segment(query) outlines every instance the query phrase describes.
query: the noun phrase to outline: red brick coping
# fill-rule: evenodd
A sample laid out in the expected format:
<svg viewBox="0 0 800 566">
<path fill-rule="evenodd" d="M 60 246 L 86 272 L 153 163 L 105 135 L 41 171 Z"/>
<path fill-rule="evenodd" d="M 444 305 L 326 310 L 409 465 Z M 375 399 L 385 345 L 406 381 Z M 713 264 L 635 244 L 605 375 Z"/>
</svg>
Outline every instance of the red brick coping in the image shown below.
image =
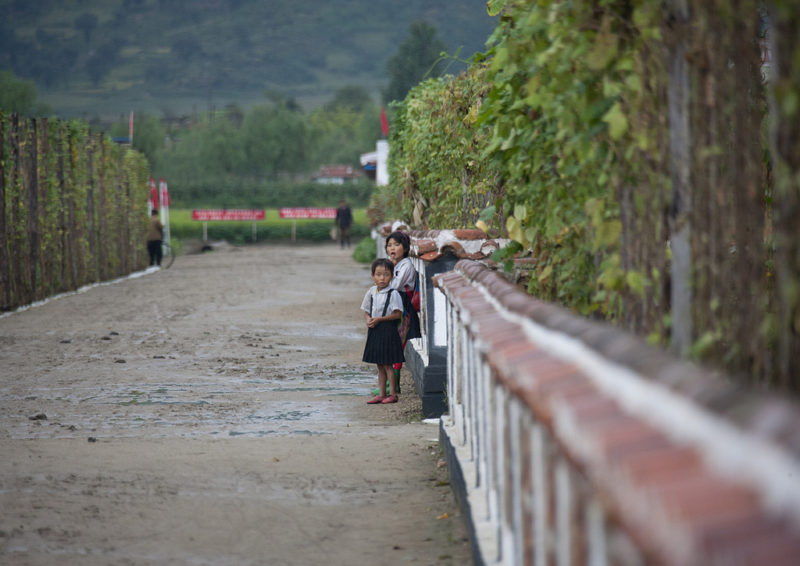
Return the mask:
<svg viewBox="0 0 800 566">
<path fill-rule="evenodd" d="M 722 377 L 679 360 L 622 331 L 578 317 L 564 309 L 533 298 L 481 263 L 461 260 L 452 271 L 435 276 L 434 283 L 445 295 L 498 381 L 544 425 L 570 462 L 592 487 L 596 497 L 604 503 L 608 517 L 627 532 L 650 562 L 682 566 L 687 564 L 800 565 L 800 411 L 797 406 L 783 400 L 737 388 Z M 426 240 L 415 234 L 418 247 Z"/>
<path fill-rule="evenodd" d="M 495 251 L 505 245 L 506 240 L 489 238 L 487 234 L 481 230 L 475 229 L 455 229 L 453 230 L 415 230 L 409 231 L 411 242 L 410 256 L 417 257 L 428 262 L 434 261 L 448 253 L 455 255 L 459 259 L 488 260 Z"/>
</svg>

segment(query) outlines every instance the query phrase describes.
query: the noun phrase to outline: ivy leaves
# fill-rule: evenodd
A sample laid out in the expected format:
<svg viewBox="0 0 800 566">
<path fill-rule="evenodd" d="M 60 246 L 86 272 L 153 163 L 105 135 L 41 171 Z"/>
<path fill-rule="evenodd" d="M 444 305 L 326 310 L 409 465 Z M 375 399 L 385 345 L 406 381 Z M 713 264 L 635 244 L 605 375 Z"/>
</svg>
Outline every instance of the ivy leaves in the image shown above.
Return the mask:
<svg viewBox="0 0 800 566">
<path fill-rule="evenodd" d="M 493 58 L 486 77 L 491 85 L 480 119 L 492 128 L 493 134 L 484 152 L 486 158 L 499 162 L 507 192 L 504 202 L 506 232 L 520 249 L 538 260 L 538 274 L 531 279 L 530 292 L 571 306 L 584 313 L 610 309 L 609 294 L 626 289 L 640 294 L 646 285 L 644 277 L 622 267 L 618 251 L 623 230 L 614 189 L 625 180 L 625 170 L 620 168 L 620 150 L 636 134 L 637 147 L 648 147 L 648 135 L 632 131 L 628 112 L 643 88 L 637 69 L 637 41 L 644 29 L 655 27 L 652 15 L 634 2 L 634 15 L 628 12 L 629 3 L 610 0 L 598 3 L 578 2 L 489 3 L 490 13 L 504 11 L 503 33 L 494 33 Z M 577 280 L 583 281 L 583 289 L 569 283 Z M 635 164 L 630 170 L 633 176 L 637 170 Z"/>
<path fill-rule="evenodd" d="M 472 226 L 486 207 L 494 204 L 499 188 L 496 181 L 497 175 L 481 153 L 491 132 L 479 122 L 480 109 L 487 86 L 483 78 L 484 66 L 476 64 L 460 76 L 428 80 L 416 86 L 396 109 L 392 136 L 389 169 L 393 192 L 401 197 L 399 202 L 391 203 L 392 212 L 403 218 L 412 219 L 418 227 L 428 228 Z M 486 231 L 501 227 L 496 218 L 482 216 Z"/>
<path fill-rule="evenodd" d="M 657 42 L 658 13 L 638 1 L 563 2 L 545 1 L 514 3 L 507 0 L 490 0 L 486 8 L 491 15 L 502 14 L 497 29 L 488 42 L 488 63 L 474 64 L 466 75 L 425 82 L 414 88 L 398 110 L 402 124 L 392 141 L 390 175 L 404 199 L 399 212 L 408 219 L 417 211 L 421 227 L 449 227 L 474 223 L 484 231 L 502 230 L 513 242 L 495 259 L 508 262 L 515 255 L 528 255 L 536 260 L 528 291 L 572 307 L 585 314 L 600 310 L 612 316 L 621 303 L 619 293 L 643 293 L 648 284 L 645 276 L 622 264 L 619 251 L 623 228 L 616 191 L 639 173 L 635 152 L 653 147 L 652 134 L 630 121 L 644 90 L 639 41 L 646 37 Z"/>
</svg>

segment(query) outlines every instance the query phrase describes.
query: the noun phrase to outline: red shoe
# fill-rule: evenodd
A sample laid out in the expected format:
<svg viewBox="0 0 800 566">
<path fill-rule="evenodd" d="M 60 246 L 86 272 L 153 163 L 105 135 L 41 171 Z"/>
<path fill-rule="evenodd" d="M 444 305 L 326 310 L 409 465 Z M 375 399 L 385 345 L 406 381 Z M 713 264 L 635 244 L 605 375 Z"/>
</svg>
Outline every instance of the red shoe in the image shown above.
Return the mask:
<svg viewBox="0 0 800 566">
<path fill-rule="evenodd" d="M 376 395 L 366 403 L 369 404 L 379 404 L 383 402 L 384 402 L 384 400 L 389 398 L 381 395 Z"/>
<path fill-rule="evenodd" d="M 398 399 L 397 395 L 390 395 L 386 397 L 381 401 L 380 401 L 382 404 L 397 403 Z"/>
</svg>

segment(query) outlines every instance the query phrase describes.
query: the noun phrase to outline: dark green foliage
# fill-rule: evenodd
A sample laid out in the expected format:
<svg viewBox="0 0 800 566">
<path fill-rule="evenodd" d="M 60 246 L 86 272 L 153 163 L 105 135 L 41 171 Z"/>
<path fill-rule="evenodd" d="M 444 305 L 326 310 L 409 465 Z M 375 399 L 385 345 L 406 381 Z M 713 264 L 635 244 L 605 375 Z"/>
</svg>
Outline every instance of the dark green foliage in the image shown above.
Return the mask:
<svg viewBox="0 0 800 566">
<path fill-rule="evenodd" d="M 212 121 L 170 127 L 169 143 L 165 145 L 167 131 L 164 122 L 151 115 L 135 115 L 134 146 L 149 158 L 154 176 L 168 180 L 176 205 L 230 207 L 330 206 L 337 203 L 340 194 L 356 205 L 365 205 L 373 186 L 366 178 L 342 186 L 311 183 L 311 176 L 324 164 L 346 164 L 359 171 L 359 155 L 372 149 L 380 133 L 379 111 L 359 88 L 342 89 L 333 103 L 306 115 L 290 99 L 272 94 L 273 104 L 255 106 L 249 112 L 230 104 L 225 113 L 217 113 Z M 113 137 L 127 137 L 128 129 L 127 115 L 111 127 Z M 349 104 L 360 106 L 359 112 L 348 108 Z"/>
<path fill-rule="evenodd" d="M 424 21 L 417 21 L 410 24 L 407 37 L 387 64 L 389 83 L 383 94 L 384 102 L 404 99 L 409 90 L 426 78 L 434 78 L 440 76 L 445 64 L 440 60 L 441 54 L 446 48 L 444 43 L 438 38 L 436 28 Z"/>
<path fill-rule="evenodd" d="M 23 115 L 30 115 L 34 108 L 34 104 L 37 96 L 37 90 L 32 81 L 19 79 L 13 76 L 12 72 L 4 71 L 0 71 L 0 110 L 10 113 L 15 113 Z"/>
<path fill-rule="evenodd" d="M 111 0 L 82 0 L 78 2 L 0 0 L 0 69 L 8 68 L 21 77 L 34 79 L 64 115 L 97 114 L 104 117 L 113 116 L 119 107 L 136 103 L 134 109 L 158 114 L 166 107 L 187 115 L 194 106 L 205 109 L 210 100 L 221 107 L 230 102 L 248 105 L 271 89 L 290 93 L 306 107 L 316 106 L 345 84 L 359 84 L 375 97 L 386 84 L 386 62 L 396 51 L 412 21 L 423 20 L 436 27 L 442 40 L 442 50 L 469 54 L 481 50 L 495 23 L 487 14 L 483 0 L 462 1 L 456 6 L 446 0 L 387 2 L 309 0 L 302 2 L 264 2 L 260 0 L 211 1 Z M 102 51 L 113 43 L 120 54 L 110 68 Z"/>
<path fill-rule="evenodd" d="M 668 346 L 679 323 L 691 322 L 691 356 L 751 383 L 800 391 L 797 362 L 800 358 L 798 280 L 798 133 L 800 59 L 775 57 L 775 77 L 764 83 L 758 29 L 760 2 L 742 0 L 732 9 L 723 2 L 691 3 L 691 26 L 678 26 L 666 5 L 622 0 L 555 2 L 491 1 L 491 9 L 504 12 L 499 26 L 488 43 L 487 59 L 460 76 L 426 81 L 416 86 L 396 109 L 390 161 L 391 185 L 376 193 L 377 209 L 389 207 L 418 227 L 445 228 L 473 222 L 491 233 L 503 232 L 513 243 L 493 258 L 522 276 L 530 294 L 627 329 Z M 676 231 L 690 226 L 691 312 L 680 312 L 672 303 L 671 287 L 676 271 Z M 797 53 L 797 2 L 772 2 L 774 13 L 769 33 L 780 53 Z M 687 108 L 670 106 L 676 61 L 688 65 Z M 688 171 L 690 194 L 676 202 L 675 181 Z M 682 147 L 673 137 L 683 119 L 689 123 L 690 138 Z M 680 218 L 674 214 L 678 203 L 688 211 Z M 770 84 L 777 104 L 767 105 Z M 774 128 L 776 139 L 768 140 L 765 133 Z M 685 157 L 673 149 L 689 148 Z M 773 125 L 764 119 L 772 111 Z"/>
<path fill-rule="evenodd" d="M 323 107 L 325 111 L 332 112 L 344 110 L 348 110 L 354 112 L 360 112 L 370 108 L 373 104 L 370 94 L 367 90 L 360 86 L 348 85 L 337 90 L 332 100 Z"/>
<path fill-rule="evenodd" d="M 161 120 L 154 116 L 146 115 L 137 115 L 135 118 L 135 127 L 133 145 L 135 149 L 143 153 L 151 164 L 155 163 L 156 159 L 164 149 L 164 143 L 166 131 Z M 129 133 L 128 121 L 126 121 L 114 124 L 111 129 L 111 133 L 112 137 L 127 137 Z"/>
<path fill-rule="evenodd" d="M 353 252 L 353 259 L 359 263 L 368 264 L 375 260 L 377 253 L 375 240 L 370 237 L 364 237 L 357 245 Z"/>
<path fill-rule="evenodd" d="M 350 183 L 342 185 L 333 185 L 310 182 L 299 183 L 288 180 L 271 181 L 230 176 L 201 179 L 185 183 L 170 181 L 169 185 L 173 206 L 188 208 L 270 208 L 316 206 L 325 207 L 336 206 L 341 198 L 346 199 L 351 206 L 366 206 L 374 187 L 374 183 L 366 181 Z"/>
<path fill-rule="evenodd" d="M 223 240 L 238 245 L 242 245 L 254 242 L 252 222 L 210 222 L 207 226 L 207 235 L 209 240 L 214 241 Z M 330 233 L 332 223 L 327 220 L 298 222 L 295 227 L 295 237 L 297 241 L 312 242 L 331 242 Z M 289 222 L 278 225 L 258 221 L 256 231 L 256 242 L 277 241 L 284 241 L 291 240 L 292 234 L 292 226 Z M 171 236 L 178 239 L 196 239 L 202 236 L 202 226 L 200 222 L 189 224 L 177 224 L 172 227 Z M 369 235 L 369 229 L 363 226 L 355 225 L 351 229 L 351 235 L 354 239 L 365 238 Z"/>
<path fill-rule="evenodd" d="M 147 162 L 140 153 L 117 146 L 101 133 L 92 133 L 82 122 L 39 119 L 26 119 L 0 112 L 0 257 L 0 310 L 7 310 L 62 292 L 74 290 L 86 284 L 118 277 L 144 267 L 147 259 L 144 247 L 147 219 L 142 206 L 147 196 Z"/>
</svg>

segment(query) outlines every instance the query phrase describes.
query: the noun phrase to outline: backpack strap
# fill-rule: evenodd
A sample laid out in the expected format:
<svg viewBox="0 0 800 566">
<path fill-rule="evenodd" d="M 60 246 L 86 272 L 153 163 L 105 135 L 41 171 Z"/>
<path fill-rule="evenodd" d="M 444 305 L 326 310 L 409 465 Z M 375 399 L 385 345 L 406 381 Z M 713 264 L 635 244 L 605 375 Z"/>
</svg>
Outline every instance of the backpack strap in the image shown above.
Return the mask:
<svg viewBox="0 0 800 566">
<path fill-rule="evenodd" d="M 397 290 L 395 289 L 390 289 L 389 293 L 387 293 L 387 297 L 385 302 L 381 316 L 386 316 L 386 312 L 388 307 L 389 300 L 391 296 L 391 292 Z"/>
</svg>

